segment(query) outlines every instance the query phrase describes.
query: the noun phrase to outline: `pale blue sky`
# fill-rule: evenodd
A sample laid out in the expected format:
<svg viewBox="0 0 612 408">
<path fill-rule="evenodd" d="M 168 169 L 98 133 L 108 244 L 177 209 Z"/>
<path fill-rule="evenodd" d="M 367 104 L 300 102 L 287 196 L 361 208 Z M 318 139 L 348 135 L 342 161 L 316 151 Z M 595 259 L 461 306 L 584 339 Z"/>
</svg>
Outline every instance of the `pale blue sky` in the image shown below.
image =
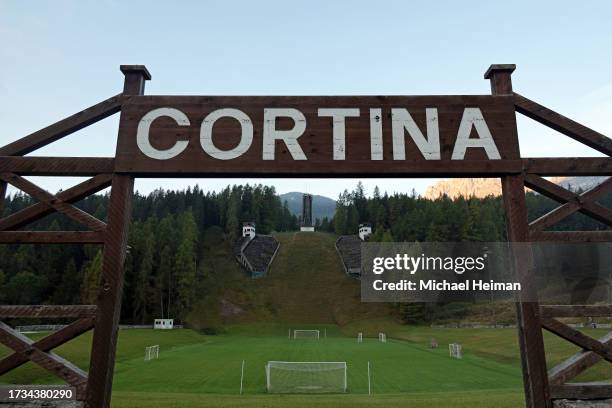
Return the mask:
<svg viewBox="0 0 612 408">
<path fill-rule="evenodd" d="M 489 94 L 489 84 L 481 76 L 491 63 L 517 63 L 513 78 L 515 90 L 608 135 L 612 134 L 612 3 L 608 1 L 460 1 L 198 1 L 0 1 L 0 146 L 120 92 L 122 84 L 119 64 L 145 64 L 154 78 L 147 85 L 147 94 L 303 94 Z M 118 122 L 116 116 L 38 151 L 35 155 L 113 156 Z M 518 122 L 522 150 L 524 156 L 586 156 L 598 154 L 524 118 Z M 343 188 L 353 188 L 358 180 L 264 180 L 281 192 L 306 190 L 335 198 Z M 137 180 L 137 189 L 145 193 L 159 186 L 178 189 L 193 183 L 216 190 L 229 183 L 256 180 Z M 432 180 L 365 180 L 368 193 L 376 183 L 385 191 L 423 191 Z M 46 179 L 38 181 L 51 191 L 71 185 L 70 180 Z"/>
</svg>

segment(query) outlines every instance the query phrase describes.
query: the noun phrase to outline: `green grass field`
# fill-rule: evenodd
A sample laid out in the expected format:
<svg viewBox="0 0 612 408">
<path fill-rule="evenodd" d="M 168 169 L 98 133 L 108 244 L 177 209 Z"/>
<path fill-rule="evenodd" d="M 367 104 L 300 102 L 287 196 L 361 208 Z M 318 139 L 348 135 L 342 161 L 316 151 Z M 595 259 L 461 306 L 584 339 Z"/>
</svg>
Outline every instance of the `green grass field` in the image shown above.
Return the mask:
<svg viewBox="0 0 612 408">
<path fill-rule="evenodd" d="M 401 406 L 409 402 L 410 406 L 481 407 L 514 407 L 522 405 L 522 385 L 515 331 L 511 329 L 439 329 L 399 326 L 389 322 L 365 321 L 353 327 L 362 326 L 365 333 L 386 329 L 390 336 L 387 343 L 380 343 L 376 338 L 366 337 L 361 345 L 356 342 L 352 327 L 316 326 L 327 331 L 328 337 L 317 340 L 291 340 L 287 338 L 287 328 L 273 325 L 245 325 L 232 328 L 224 335 L 204 336 L 190 330 L 159 331 L 147 330 L 126 330 L 120 332 L 113 396 L 113 407 L 277 407 L 292 405 L 298 407 Z M 264 365 L 269 360 L 306 361 L 346 361 L 348 366 L 348 393 L 331 395 L 266 395 Z M 8 383 L 53 383 L 55 378 L 30 363 L 0 379 Z M 86 369 L 91 336 L 84 335 L 59 348 L 57 352 Z M 550 362 L 559 361 L 576 350 L 570 345 L 547 335 Z M 446 343 L 451 341 L 463 343 L 465 354 L 462 360 L 450 359 Z M 612 372 L 607 365 L 600 365 L 582 379 L 612 378 Z M 144 346 L 160 344 L 160 359 L 144 362 Z M 367 395 L 367 361 L 371 362 L 373 395 Z M 246 362 L 243 396 L 239 394 L 241 360 Z M 432 350 L 427 346 L 431 336 L 438 340 L 440 348 Z M 590 330 L 590 335 L 599 336 L 605 334 L 605 330 Z M 2 347 L 0 357 L 9 351 Z M 33 338 L 40 338 L 43 334 L 37 333 Z"/>
</svg>

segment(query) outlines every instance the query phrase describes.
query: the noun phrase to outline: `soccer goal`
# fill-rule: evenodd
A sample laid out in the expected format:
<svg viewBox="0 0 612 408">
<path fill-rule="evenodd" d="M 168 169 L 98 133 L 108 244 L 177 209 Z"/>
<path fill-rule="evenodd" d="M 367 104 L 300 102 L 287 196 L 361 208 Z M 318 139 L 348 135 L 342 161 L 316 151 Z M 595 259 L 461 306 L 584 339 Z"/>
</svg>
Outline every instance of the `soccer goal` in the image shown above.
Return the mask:
<svg viewBox="0 0 612 408">
<path fill-rule="evenodd" d="M 453 343 L 449 345 L 449 354 L 451 358 L 461 359 L 462 357 L 462 348 L 461 344 Z"/>
<path fill-rule="evenodd" d="M 320 337 L 320 331 L 318 330 L 301 330 L 297 329 L 293 331 L 293 339 L 319 339 Z"/>
<path fill-rule="evenodd" d="M 385 333 L 380 332 L 379 335 L 379 341 L 385 343 L 386 343 L 387 339 L 387 337 Z"/>
<path fill-rule="evenodd" d="M 159 358 L 159 345 L 152 345 L 154 346 L 149 346 L 145 348 L 145 355 L 144 360 L 146 361 L 150 361 L 150 360 Z"/>
<path fill-rule="evenodd" d="M 358 332 L 357 341 L 358 343 L 362 343 L 363 341 L 363 334 L 361 331 L 359 334 Z"/>
<path fill-rule="evenodd" d="M 298 362 L 276 361 L 269 361 L 265 367 L 267 391 L 270 393 L 344 393 L 347 389 L 347 366 L 346 362 Z"/>
</svg>

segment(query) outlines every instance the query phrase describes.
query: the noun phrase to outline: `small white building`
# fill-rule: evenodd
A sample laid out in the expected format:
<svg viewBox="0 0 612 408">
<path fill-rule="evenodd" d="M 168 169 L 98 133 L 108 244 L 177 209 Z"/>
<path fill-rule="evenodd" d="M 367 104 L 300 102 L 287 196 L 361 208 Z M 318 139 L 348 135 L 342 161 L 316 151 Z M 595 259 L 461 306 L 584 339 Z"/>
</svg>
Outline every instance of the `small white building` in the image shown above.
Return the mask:
<svg viewBox="0 0 612 408">
<path fill-rule="evenodd" d="M 253 222 L 245 222 L 243 223 L 242 232 L 242 237 L 249 237 L 249 239 L 251 239 L 255 238 L 256 234 L 256 230 L 255 223 Z"/>
<path fill-rule="evenodd" d="M 154 322 L 154 329 L 173 329 L 173 319 L 155 319 Z"/>
<path fill-rule="evenodd" d="M 362 241 L 366 241 L 372 233 L 372 229 L 371 224 L 367 223 L 362 223 L 360 224 L 359 225 L 359 237 Z"/>
</svg>

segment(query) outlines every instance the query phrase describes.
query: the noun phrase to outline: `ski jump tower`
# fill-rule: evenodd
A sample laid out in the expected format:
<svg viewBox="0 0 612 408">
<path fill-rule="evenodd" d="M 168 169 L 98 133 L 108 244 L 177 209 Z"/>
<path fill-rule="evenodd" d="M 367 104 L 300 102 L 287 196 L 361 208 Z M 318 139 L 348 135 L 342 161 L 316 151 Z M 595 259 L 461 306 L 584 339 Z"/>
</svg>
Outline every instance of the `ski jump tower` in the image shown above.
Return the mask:
<svg viewBox="0 0 612 408">
<path fill-rule="evenodd" d="M 314 227 L 312 213 L 312 194 L 303 194 L 303 200 L 302 219 L 301 224 L 300 231 L 305 232 L 314 232 Z"/>
</svg>

